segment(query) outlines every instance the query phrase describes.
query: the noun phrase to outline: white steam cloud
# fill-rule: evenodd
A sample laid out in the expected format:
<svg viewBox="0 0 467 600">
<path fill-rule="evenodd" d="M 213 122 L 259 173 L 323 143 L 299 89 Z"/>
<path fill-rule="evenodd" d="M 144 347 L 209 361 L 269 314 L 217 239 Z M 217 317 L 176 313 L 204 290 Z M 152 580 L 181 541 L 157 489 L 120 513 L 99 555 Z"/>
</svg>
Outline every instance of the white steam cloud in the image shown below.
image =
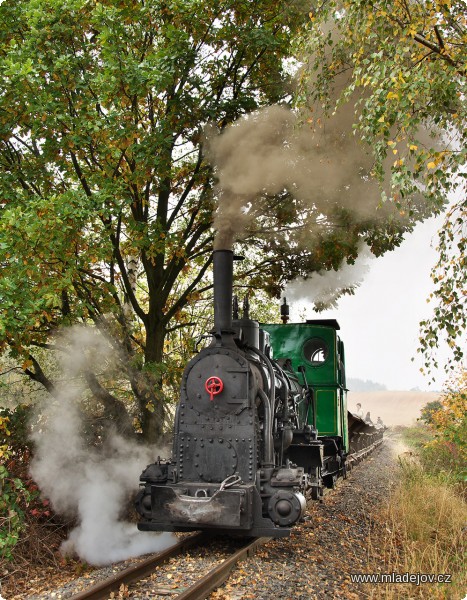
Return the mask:
<svg viewBox="0 0 467 600">
<path fill-rule="evenodd" d="M 90 564 L 102 565 L 166 548 L 176 541 L 173 535 L 167 533 L 159 534 L 138 531 L 136 524 L 127 522 L 121 517 L 138 486 L 139 476 L 146 465 L 154 461 L 158 453 L 155 448 L 150 449 L 129 441 L 116 434 L 109 435 L 102 447 L 88 446 L 83 435 L 83 414 L 79 411 L 84 389 L 78 382 L 83 369 L 92 365 L 93 369 L 110 364 L 112 360 L 112 353 L 109 345 L 102 336 L 87 328 L 75 328 L 68 331 L 63 341 L 69 351 L 62 365 L 64 383 L 57 398 L 46 403 L 41 407 L 37 425 L 32 437 L 37 448 L 31 467 L 32 476 L 57 513 L 76 517 L 78 524 L 62 547 L 62 552 L 66 554 L 75 553 Z"/>
<path fill-rule="evenodd" d="M 333 270 L 314 273 L 308 278 L 300 278 L 287 285 L 284 295 L 291 301 L 298 301 L 305 298 L 309 301 L 315 304 L 318 309 L 336 307 L 338 298 L 344 290 L 353 289 L 361 284 L 369 269 L 368 261 L 373 257 L 365 245 L 360 252 L 354 264 L 345 264 L 337 271 Z"/>
</svg>

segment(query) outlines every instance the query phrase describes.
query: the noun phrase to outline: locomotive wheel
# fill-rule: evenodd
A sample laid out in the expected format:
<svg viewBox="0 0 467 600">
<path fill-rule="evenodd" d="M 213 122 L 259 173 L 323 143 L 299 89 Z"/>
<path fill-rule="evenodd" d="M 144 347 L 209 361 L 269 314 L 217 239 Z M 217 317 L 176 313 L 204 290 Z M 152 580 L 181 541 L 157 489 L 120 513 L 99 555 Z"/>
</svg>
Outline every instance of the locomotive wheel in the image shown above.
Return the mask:
<svg viewBox="0 0 467 600">
<path fill-rule="evenodd" d="M 311 498 L 314 500 L 319 500 L 321 499 L 323 495 L 323 491 L 321 486 L 316 485 L 311 487 Z"/>
<path fill-rule="evenodd" d="M 298 492 L 295 493 L 284 490 L 279 490 L 270 498 L 268 506 L 268 514 L 273 522 L 281 526 L 288 526 L 298 521 L 304 514 L 306 507 L 306 501 L 302 494 Z"/>
</svg>

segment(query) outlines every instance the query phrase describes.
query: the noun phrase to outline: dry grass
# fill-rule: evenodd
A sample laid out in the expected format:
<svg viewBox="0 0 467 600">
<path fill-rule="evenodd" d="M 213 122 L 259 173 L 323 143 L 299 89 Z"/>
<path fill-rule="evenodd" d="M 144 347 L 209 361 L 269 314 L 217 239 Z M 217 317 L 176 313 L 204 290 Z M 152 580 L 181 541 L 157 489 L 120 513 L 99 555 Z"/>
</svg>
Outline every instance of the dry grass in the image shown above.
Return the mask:
<svg viewBox="0 0 467 600">
<path fill-rule="evenodd" d="M 425 583 L 418 586 L 409 583 L 389 584 L 380 584 L 371 588 L 370 598 L 382 598 L 390 600 L 415 598 L 461 600 L 465 598 L 467 587 L 466 543 L 467 531 L 467 505 L 456 488 L 428 474 L 412 456 L 401 459 L 400 480 L 383 511 L 382 520 L 386 522 L 387 528 L 381 562 L 375 566 L 375 572 L 389 573 L 434 574 L 452 574 L 452 583 Z"/>
</svg>

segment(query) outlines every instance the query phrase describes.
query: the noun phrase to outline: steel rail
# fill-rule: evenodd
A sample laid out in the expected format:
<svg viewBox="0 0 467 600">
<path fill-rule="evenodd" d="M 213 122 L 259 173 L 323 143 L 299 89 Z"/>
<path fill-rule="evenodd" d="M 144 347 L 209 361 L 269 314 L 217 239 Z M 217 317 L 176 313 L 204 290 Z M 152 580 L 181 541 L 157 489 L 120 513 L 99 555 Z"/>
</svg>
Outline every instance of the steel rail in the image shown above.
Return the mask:
<svg viewBox="0 0 467 600">
<path fill-rule="evenodd" d="M 100 582 L 98 582 L 89 588 L 72 596 L 69 600 L 100 600 L 107 599 L 112 591 L 117 591 L 122 584 L 128 584 L 134 581 L 142 579 L 152 573 L 155 567 L 162 564 L 172 557 L 197 544 L 206 539 L 206 535 L 201 532 L 185 537 L 177 543 L 163 551 L 154 555 L 135 565 L 129 567 Z"/>
<path fill-rule="evenodd" d="M 257 547 L 271 540 L 268 536 L 254 539 L 238 550 L 228 558 L 214 568 L 202 578 L 196 582 L 179 595 L 175 596 L 175 600 L 204 600 L 213 591 L 226 581 L 235 565 L 241 560 L 253 554 Z"/>
<path fill-rule="evenodd" d="M 165 550 L 106 579 L 72 596 L 69 600 L 106 600 L 111 592 L 118 591 L 122 584 L 128 584 L 143 579 L 152 573 L 156 567 L 164 563 L 170 558 L 179 554 L 192 546 L 208 539 L 207 535 L 201 532 L 189 536 Z M 245 545 L 215 567 L 203 577 L 188 587 L 180 594 L 175 596 L 175 600 L 204 600 L 209 594 L 226 581 L 235 565 L 241 560 L 253 554 L 257 547 L 269 541 L 268 537 L 250 539 Z M 153 592 L 154 596 L 158 593 L 156 588 Z"/>
</svg>

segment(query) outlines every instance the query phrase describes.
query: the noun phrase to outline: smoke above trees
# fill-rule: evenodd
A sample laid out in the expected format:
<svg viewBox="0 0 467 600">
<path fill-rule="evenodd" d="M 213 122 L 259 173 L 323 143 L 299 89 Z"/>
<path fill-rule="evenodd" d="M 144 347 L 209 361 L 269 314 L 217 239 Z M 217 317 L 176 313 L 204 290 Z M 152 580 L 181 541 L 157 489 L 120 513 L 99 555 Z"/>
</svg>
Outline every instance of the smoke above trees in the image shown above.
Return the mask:
<svg viewBox="0 0 467 600">
<path fill-rule="evenodd" d="M 408 208 L 383 198 L 389 195 L 388 184 L 381 183 L 372 172 L 374 159 L 368 149 L 353 132 L 354 106 L 348 103 L 330 116 L 310 111 L 296 111 L 286 106 L 273 105 L 241 118 L 219 134 L 211 129 L 207 130 L 207 157 L 212 162 L 217 180 L 216 192 L 218 203 L 214 216 L 215 248 L 231 248 L 235 241 L 262 234 L 262 225 L 268 221 L 268 233 L 263 233 L 265 239 L 284 236 L 279 218 L 275 219 L 270 208 L 271 198 L 276 198 L 275 211 L 282 209 L 296 228 L 293 237 L 297 252 L 316 252 L 324 238 L 333 239 L 335 246 L 343 249 L 339 260 L 329 268 L 313 269 L 319 273 L 305 273 L 294 282 L 287 283 L 287 293 L 316 299 L 316 306 L 323 308 L 331 303 L 345 290 L 352 290 L 360 281 L 366 269 L 364 265 L 371 252 L 369 248 L 373 242 L 371 234 L 376 229 L 392 228 L 401 231 L 411 228 L 414 219 L 424 212 L 419 193 L 410 198 L 410 218 Z M 361 233 L 345 225 L 346 220 L 360 229 Z M 356 266 L 354 261 L 358 255 L 362 255 Z M 291 242 L 293 236 L 285 234 Z"/>
</svg>

